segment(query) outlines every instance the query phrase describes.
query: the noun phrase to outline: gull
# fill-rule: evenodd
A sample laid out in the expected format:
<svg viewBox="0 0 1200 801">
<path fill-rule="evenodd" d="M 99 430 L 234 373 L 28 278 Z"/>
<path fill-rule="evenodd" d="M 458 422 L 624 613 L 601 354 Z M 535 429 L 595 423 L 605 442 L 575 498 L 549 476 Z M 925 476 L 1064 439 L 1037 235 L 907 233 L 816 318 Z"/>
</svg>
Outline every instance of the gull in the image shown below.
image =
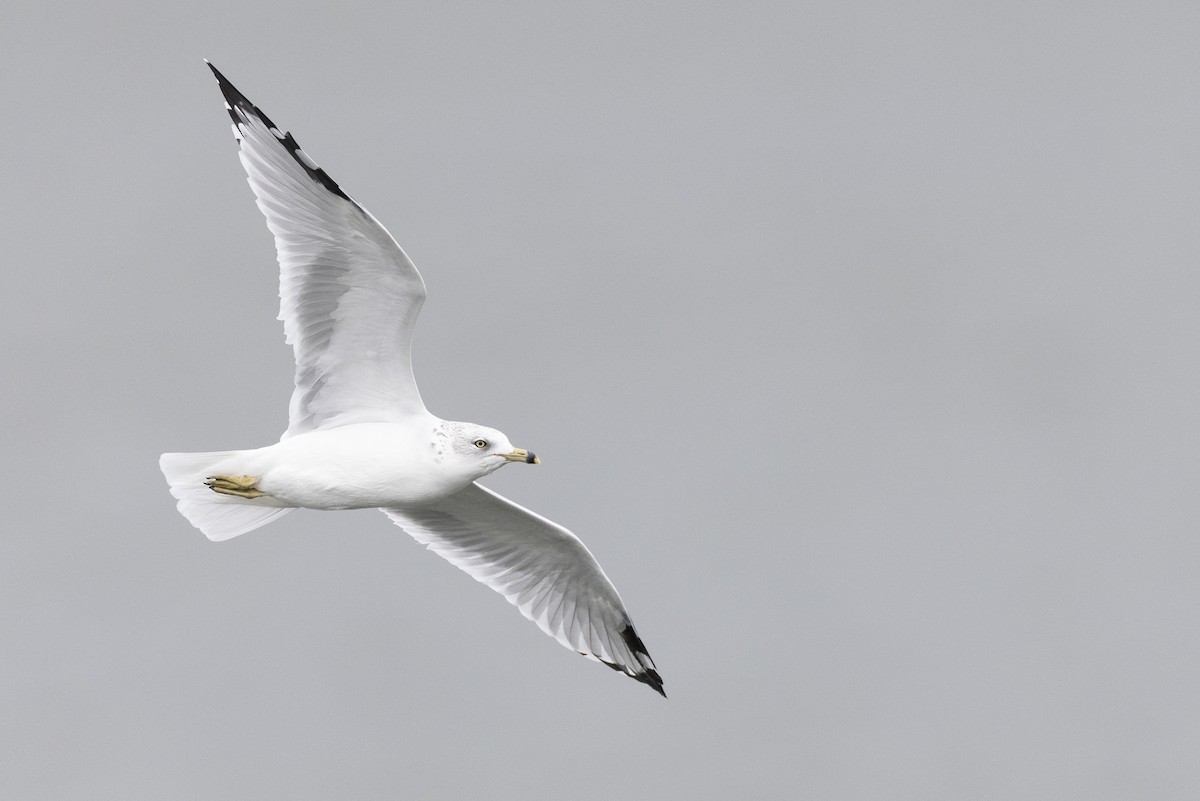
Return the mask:
<svg viewBox="0 0 1200 801">
<path fill-rule="evenodd" d="M 478 484 L 477 480 L 510 463 L 539 464 L 534 452 L 515 447 L 502 432 L 482 425 L 442 420 L 425 409 L 411 369 L 411 339 L 427 291 L 418 270 L 386 229 L 310 158 L 291 134 L 281 130 L 206 60 L 222 91 L 248 181 L 275 241 L 280 272 L 280 318 L 296 361 L 288 427 L 277 443 L 256 449 L 161 455 L 160 466 L 181 514 L 212 541 L 223 541 L 256 529 L 297 508 L 328 510 L 378 508 L 420 543 L 497 592 L 560 644 L 625 674 L 664 695 L 663 682 L 618 593 L 588 549 L 573 533 Z"/>
</svg>

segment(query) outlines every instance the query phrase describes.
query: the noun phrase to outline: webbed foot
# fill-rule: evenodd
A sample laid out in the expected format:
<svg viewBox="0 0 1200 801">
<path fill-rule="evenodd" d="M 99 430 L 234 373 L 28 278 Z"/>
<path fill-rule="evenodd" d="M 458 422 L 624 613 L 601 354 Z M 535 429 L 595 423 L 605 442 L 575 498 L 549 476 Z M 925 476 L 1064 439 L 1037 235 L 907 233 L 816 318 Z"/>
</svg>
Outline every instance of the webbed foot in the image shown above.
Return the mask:
<svg viewBox="0 0 1200 801">
<path fill-rule="evenodd" d="M 239 476 L 225 475 L 208 476 L 204 484 L 217 493 L 252 499 L 264 496 L 264 492 L 256 487 L 259 477 L 244 475 Z"/>
</svg>

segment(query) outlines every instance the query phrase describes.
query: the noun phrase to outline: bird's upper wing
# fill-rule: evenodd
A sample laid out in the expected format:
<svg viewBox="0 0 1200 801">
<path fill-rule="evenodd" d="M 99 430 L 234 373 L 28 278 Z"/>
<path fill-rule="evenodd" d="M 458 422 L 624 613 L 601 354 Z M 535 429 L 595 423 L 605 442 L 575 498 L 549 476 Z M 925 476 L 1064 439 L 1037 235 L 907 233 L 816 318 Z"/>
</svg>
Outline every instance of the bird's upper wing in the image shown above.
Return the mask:
<svg viewBox="0 0 1200 801">
<path fill-rule="evenodd" d="M 587 548 L 570 531 L 523 508 L 475 483 L 464 490 L 429 506 L 418 508 L 391 508 L 382 510 L 398 525 L 424 545 L 502 595 L 544 631 L 565 646 L 643 682 L 665 696 L 662 681 L 617 592 Z"/>
<path fill-rule="evenodd" d="M 349 196 L 300 147 L 290 133 L 283 132 L 210 64 L 224 95 L 248 180 L 275 241 L 280 269 L 280 315 L 288 344 L 293 345 L 296 367 L 287 436 L 346 423 L 387 421 L 426 411 L 413 376 L 410 360 L 412 333 L 426 293 L 420 274 L 393 238 L 373 216 Z"/>
</svg>

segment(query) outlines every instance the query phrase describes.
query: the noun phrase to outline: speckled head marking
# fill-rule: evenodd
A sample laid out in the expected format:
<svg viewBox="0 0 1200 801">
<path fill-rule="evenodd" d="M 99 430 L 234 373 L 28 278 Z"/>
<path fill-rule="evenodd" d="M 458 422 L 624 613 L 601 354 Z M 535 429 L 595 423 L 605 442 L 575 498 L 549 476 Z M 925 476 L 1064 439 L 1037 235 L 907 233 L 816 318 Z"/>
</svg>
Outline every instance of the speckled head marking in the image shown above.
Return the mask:
<svg viewBox="0 0 1200 801">
<path fill-rule="evenodd" d="M 532 464 L 539 464 L 540 460 L 535 454 L 524 449 L 514 447 L 506 435 L 495 429 L 477 424 L 452 421 L 442 421 L 435 427 L 432 446 L 436 463 L 440 463 L 448 459 L 478 464 L 485 475 L 509 462 L 516 461 Z"/>
<path fill-rule="evenodd" d="M 506 435 L 499 431 L 488 427 L 470 423 L 448 421 L 443 424 L 443 428 L 446 433 L 447 447 L 458 454 L 468 456 L 506 453 L 514 450 Z"/>
</svg>

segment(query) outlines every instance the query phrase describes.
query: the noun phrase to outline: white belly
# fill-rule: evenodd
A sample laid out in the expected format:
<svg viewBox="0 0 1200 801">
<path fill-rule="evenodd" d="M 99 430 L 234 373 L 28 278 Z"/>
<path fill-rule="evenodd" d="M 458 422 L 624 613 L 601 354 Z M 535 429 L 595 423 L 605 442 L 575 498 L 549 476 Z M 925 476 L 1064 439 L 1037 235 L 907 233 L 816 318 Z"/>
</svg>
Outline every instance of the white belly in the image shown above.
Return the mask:
<svg viewBox="0 0 1200 801">
<path fill-rule="evenodd" d="M 345 509 L 420 505 L 459 491 L 470 483 L 471 478 L 447 475 L 430 444 L 432 429 L 428 424 L 404 425 L 372 423 L 353 425 L 301 434 L 265 448 L 246 452 L 246 474 L 259 476 L 258 488 L 286 505 L 318 509 Z"/>
</svg>

